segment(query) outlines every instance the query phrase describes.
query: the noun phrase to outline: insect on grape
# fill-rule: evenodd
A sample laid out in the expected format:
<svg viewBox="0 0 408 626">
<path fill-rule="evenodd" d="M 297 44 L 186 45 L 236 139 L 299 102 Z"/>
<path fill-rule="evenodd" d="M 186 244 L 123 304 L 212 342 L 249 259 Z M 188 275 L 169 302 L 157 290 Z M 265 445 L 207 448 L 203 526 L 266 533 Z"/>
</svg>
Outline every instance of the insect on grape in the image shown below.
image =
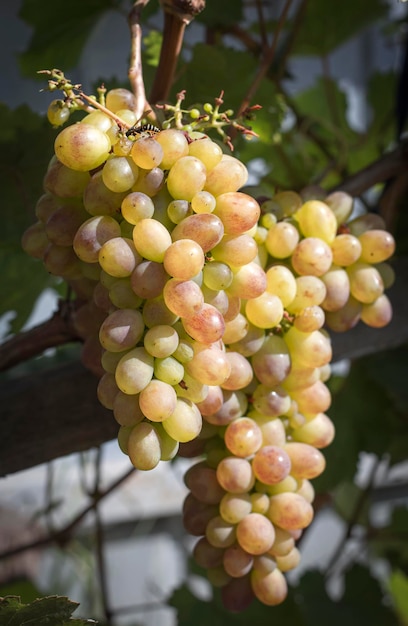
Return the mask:
<svg viewBox="0 0 408 626">
<path fill-rule="evenodd" d="M 131 139 L 135 139 L 147 136 L 153 136 L 160 132 L 159 128 L 150 123 L 148 123 L 143 125 L 137 126 L 137 124 L 132 127 L 126 132 L 126 136 Z"/>
</svg>

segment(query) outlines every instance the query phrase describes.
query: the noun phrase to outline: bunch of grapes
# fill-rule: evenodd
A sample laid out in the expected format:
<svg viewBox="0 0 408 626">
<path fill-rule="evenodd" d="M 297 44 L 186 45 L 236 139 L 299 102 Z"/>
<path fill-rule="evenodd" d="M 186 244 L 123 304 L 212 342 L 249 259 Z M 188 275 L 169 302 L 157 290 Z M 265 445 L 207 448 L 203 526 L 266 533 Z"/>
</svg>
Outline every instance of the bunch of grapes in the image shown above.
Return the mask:
<svg viewBox="0 0 408 626">
<path fill-rule="evenodd" d="M 391 305 L 384 291 L 393 281 L 393 270 L 387 262 L 396 247 L 381 218 L 368 213 L 352 219 L 353 199 L 342 191 L 311 200 L 291 191 L 278 192 L 272 199 L 255 199 L 243 191 L 248 175 L 245 165 L 202 132 L 134 126 L 133 95 L 121 88 L 107 93 L 106 106 L 116 117 L 100 111 L 89 112 L 82 121 L 63 128 L 55 140 L 55 152 L 44 178 L 44 193 L 35 205 L 38 221 L 23 234 L 23 247 L 30 255 L 43 260 L 47 270 L 67 281 L 82 304 L 75 313 L 76 328 L 83 339 L 83 362 L 99 377 L 98 398 L 119 423 L 118 444 L 136 468 L 146 471 L 177 455 L 196 459 L 184 477 L 189 493 L 182 508 L 185 527 L 197 540 L 193 556 L 215 586 L 220 586 L 226 607 L 242 610 L 255 596 L 266 605 L 278 605 L 288 594 L 284 573 L 296 567 L 301 557 L 295 542 L 312 520 L 314 492 L 311 480 L 326 468 L 322 449 L 332 442 L 335 428 L 327 414 L 332 399 L 326 383 L 330 376 L 331 344 L 326 328 L 343 332 L 362 322 L 380 328 L 392 319 Z M 116 122 L 120 117 L 131 131 L 123 132 Z"/>
</svg>

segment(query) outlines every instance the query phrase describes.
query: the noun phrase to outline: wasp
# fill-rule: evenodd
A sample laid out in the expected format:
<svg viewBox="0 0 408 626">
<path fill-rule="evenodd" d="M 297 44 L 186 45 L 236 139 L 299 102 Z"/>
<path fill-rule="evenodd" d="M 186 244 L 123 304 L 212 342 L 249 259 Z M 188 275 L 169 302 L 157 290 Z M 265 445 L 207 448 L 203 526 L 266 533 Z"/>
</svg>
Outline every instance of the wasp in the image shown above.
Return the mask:
<svg viewBox="0 0 408 626">
<path fill-rule="evenodd" d="M 160 132 L 159 128 L 150 123 L 138 126 L 137 124 L 129 129 L 126 133 L 126 136 L 131 139 L 136 139 L 137 137 L 138 135 L 145 136 L 153 136 Z"/>
</svg>

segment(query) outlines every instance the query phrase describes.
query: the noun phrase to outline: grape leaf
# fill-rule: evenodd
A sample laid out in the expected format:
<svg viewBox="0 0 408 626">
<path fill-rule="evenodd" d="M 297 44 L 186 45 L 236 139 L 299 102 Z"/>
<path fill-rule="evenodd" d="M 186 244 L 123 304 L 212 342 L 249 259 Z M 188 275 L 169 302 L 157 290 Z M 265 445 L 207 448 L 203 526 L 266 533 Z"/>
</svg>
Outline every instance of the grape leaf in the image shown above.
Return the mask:
<svg viewBox="0 0 408 626">
<path fill-rule="evenodd" d="M 336 10 L 333 10 L 333 4 L 324 0 L 314 0 L 307 4 L 305 16 L 295 42 L 293 53 L 299 55 L 317 55 L 325 56 L 367 26 L 387 15 L 388 8 L 385 0 L 359 0 L 355 2 L 346 2 L 336 3 Z"/>
<path fill-rule="evenodd" d="M 242 0 L 234 0 L 234 2 L 225 2 L 209 1 L 207 0 L 206 7 L 195 19 L 211 27 L 224 26 L 231 24 L 235 24 L 243 18 L 243 11 Z"/>
<path fill-rule="evenodd" d="M 71 0 L 68 7 L 65 0 L 55 0 L 51 3 L 47 3 L 46 10 L 39 10 L 38 0 L 23 0 L 19 14 L 20 18 L 33 27 L 32 37 L 27 50 L 19 56 L 20 67 L 23 74 L 32 78 L 38 70 L 59 67 L 66 70 L 75 66 L 79 60 L 82 50 L 90 35 L 91 30 L 95 27 L 99 18 L 108 10 L 119 9 L 120 1 L 114 0 Z"/>
<path fill-rule="evenodd" d="M 36 201 L 43 192 L 42 182 L 51 154 L 52 146 L 56 131 L 51 128 L 47 120 L 23 106 L 12 110 L 0 103 L 0 184 L 2 191 L 2 228 L 0 238 L 0 261 L 2 269 L 2 298 L 0 308 L 0 316 L 9 311 L 16 311 L 16 316 L 12 323 L 12 331 L 17 332 L 23 326 L 30 314 L 34 304 L 43 289 L 56 284 L 56 279 L 48 274 L 39 261 L 32 259 L 21 250 L 21 237 L 26 227 L 35 222 L 34 209 Z"/>
<path fill-rule="evenodd" d="M 51 624 L 54 626 L 84 626 L 98 623 L 93 620 L 79 619 L 71 619 L 71 615 L 79 605 L 65 597 L 57 596 L 51 596 L 39 598 L 28 604 L 22 604 L 18 596 L 8 596 L 0 599 L 0 623 L 4 626 L 48 626 Z"/>
<path fill-rule="evenodd" d="M 381 624 L 381 626 L 395 626 L 395 615 L 383 604 L 383 594 L 377 580 L 371 576 L 368 570 L 356 564 L 345 576 L 345 590 L 342 597 L 335 601 L 330 598 L 325 590 L 324 576 L 321 572 L 312 571 L 305 574 L 296 589 L 296 597 L 302 611 L 307 626 L 342 626 L 346 623 L 350 626 L 361 626 L 361 624 Z"/>
<path fill-rule="evenodd" d="M 393 598 L 397 613 L 399 614 L 401 623 L 408 623 L 408 577 L 404 573 L 398 570 L 392 572 L 391 576 L 390 576 L 388 585 Z"/>
</svg>

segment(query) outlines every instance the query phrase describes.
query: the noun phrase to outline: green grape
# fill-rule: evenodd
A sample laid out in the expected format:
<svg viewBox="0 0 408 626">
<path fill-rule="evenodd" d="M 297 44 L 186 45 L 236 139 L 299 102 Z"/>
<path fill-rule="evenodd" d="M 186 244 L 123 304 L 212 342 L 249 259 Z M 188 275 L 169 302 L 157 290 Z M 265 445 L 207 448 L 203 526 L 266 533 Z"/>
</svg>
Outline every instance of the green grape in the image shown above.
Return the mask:
<svg viewBox="0 0 408 626">
<path fill-rule="evenodd" d="M 105 133 L 94 126 L 89 124 L 76 123 L 63 129 L 58 135 L 55 141 L 54 147 L 57 158 L 66 166 L 76 171 L 87 171 L 95 169 L 101 165 L 107 160 L 111 147 L 110 141 Z"/>
<path fill-rule="evenodd" d="M 172 414 L 163 422 L 163 426 L 166 432 L 174 439 L 180 442 L 186 442 L 195 439 L 200 433 L 202 426 L 202 420 L 201 415 L 195 404 L 186 398 L 177 398 L 176 407 Z"/>
<path fill-rule="evenodd" d="M 121 359 L 118 364 L 115 372 L 115 376 L 118 387 L 123 393 L 130 394 L 137 394 L 144 389 L 151 380 L 153 376 L 154 360 L 152 356 L 148 354 L 144 347 L 136 347 L 126 353 Z"/>
<path fill-rule="evenodd" d="M 118 193 L 125 192 L 131 189 L 137 180 L 139 172 L 138 166 L 134 164 L 131 159 L 124 156 L 113 156 L 107 160 L 102 169 L 102 179 L 107 188 L 114 192 Z"/>
<path fill-rule="evenodd" d="M 69 109 L 66 105 L 63 100 L 55 99 L 49 105 L 47 111 L 47 116 L 48 120 L 52 125 L 56 127 L 61 126 L 69 119 L 70 113 Z"/>
<path fill-rule="evenodd" d="M 150 421 L 157 422 L 162 422 L 171 416 L 176 408 L 177 402 L 177 396 L 173 386 L 160 380 L 153 379 L 148 384 L 139 394 L 139 406 L 143 413 Z"/>
<path fill-rule="evenodd" d="M 275 537 L 275 532 L 274 527 L 270 520 L 262 514 L 256 513 L 250 513 L 238 523 L 236 530 L 236 537 L 239 544 L 248 554 L 257 555 L 265 553 L 272 547 Z"/>
<path fill-rule="evenodd" d="M 128 439 L 127 448 L 127 452 L 132 463 L 137 469 L 146 471 L 155 468 L 161 459 L 161 441 L 157 431 L 154 425 L 147 422 L 142 422 L 133 427 Z"/>
<path fill-rule="evenodd" d="M 132 240 L 120 237 L 113 237 L 104 243 L 98 253 L 98 260 L 103 270 L 113 277 L 120 278 L 126 277 L 131 275 L 135 268 L 142 260 L 140 255 L 136 249 Z"/>
<path fill-rule="evenodd" d="M 141 256 L 148 260 L 162 263 L 167 249 L 172 244 L 171 236 L 166 227 L 157 220 L 152 218 L 145 218 L 138 221 L 134 227 L 133 234 L 133 239 L 136 249 Z"/>
<path fill-rule="evenodd" d="M 167 180 L 167 186 L 170 193 L 173 198 L 186 200 L 190 202 L 196 193 L 203 189 L 206 179 L 206 169 L 204 164 L 198 158 L 191 156 L 183 156 L 176 161 L 170 169 Z"/>
<path fill-rule="evenodd" d="M 111 352 L 120 352 L 134 347 L 142 337 L 145 328 L 142 316 L 139 311 L 132 309 L 120 309 L 113 312 L 105 319 L 100 328 L 99 333 L 99 337 L 102 347 Z"/>
</svg>

